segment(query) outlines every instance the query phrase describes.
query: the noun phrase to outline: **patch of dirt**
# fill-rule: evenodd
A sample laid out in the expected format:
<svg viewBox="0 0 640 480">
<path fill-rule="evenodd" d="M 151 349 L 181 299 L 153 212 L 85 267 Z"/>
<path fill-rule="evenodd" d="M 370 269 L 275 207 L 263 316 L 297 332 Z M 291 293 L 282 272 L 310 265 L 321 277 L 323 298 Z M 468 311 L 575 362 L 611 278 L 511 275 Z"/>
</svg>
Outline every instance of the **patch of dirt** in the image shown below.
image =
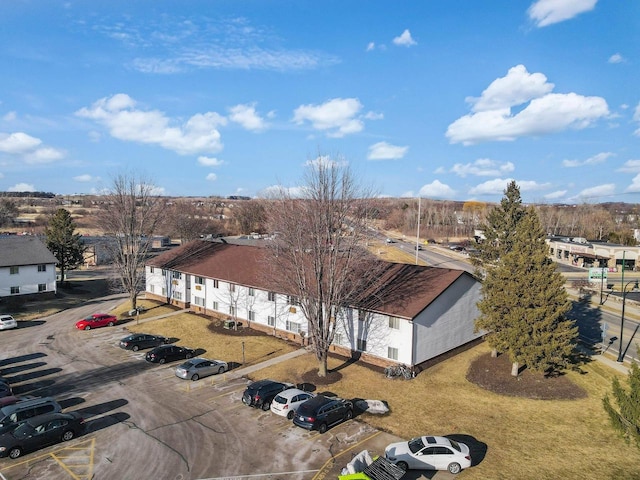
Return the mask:
<svg viewBox="0 0 640 480">
<path fill-rule="evenodd" d="M 338 382 L 342 379 L 342 374 L 338 371 L 332 370 L 328 371 L 326 376 L 322 377 L 318 376 L 318 370 L 314 369 L 303 374 L 301 378 L 305 384 L 311 384 L 317 386 L 326 386 Z"/>
<path fill-rule="evenodd" d="M 526 369 L 516 378 L 511 375 L 511 363 L 507 355 L 500 355 L 496 358 L 492 358 L 490 353 L 486 353 L 474 360 L 468 370 L 466 377 L 469 381 L 485 389 L 501 395 L 544 400 L 573 400 L 587 397 L 586 391 L 573 383 L 564 375 L 553 377 L 546 377 L 542 374 L 532 372 Z"/>
<path fill-rule="evenodd" d="M 213 333 L 220 335 L 235 336 L 245 337 L 250 336 L 268 336 L 270 335 L 259 330 L 253 329 L 248 327 L 243 324 L 242 326 L 238 326 L 237 330 L 233 328 L 224 328 L 224 321 L 222 320 L 214 319 L 208 324 L 207 329 Z M 203 318 L 212 318 L 207 316 Z"/>
</svg>

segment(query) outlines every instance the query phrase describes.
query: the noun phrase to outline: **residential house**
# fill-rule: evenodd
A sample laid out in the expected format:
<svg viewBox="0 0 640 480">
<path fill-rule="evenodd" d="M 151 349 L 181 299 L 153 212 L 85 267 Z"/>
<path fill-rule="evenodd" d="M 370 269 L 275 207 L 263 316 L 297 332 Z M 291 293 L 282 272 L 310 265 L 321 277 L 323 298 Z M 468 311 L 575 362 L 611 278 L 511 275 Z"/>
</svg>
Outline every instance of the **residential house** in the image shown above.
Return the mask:
<svg viewBox="0 0 640 480">
<path fill-rule="evenodd" d="M 47 248 L 40 238 L 35 236 L 17 235 L 0 236 L 0 298 L 13 297 L 19 297 L 24 300 L 40 296 L 53 297 L 56 293 L 56 258 Z"/>
<path fill-rule="evenodd" d="M 466 271 L 386 262 L 382 266 L 381 281 L 364 293 L 359 304 L 344 308 L 338 322 L 331 351 L 347 356 L 357 353 L 366 361 L 382 366 L 397 363 L 417 365 L 479 338 L 483 333 L 475 331 L 474 324 L 479 312 L 476 305 L 480 297 L 480 283 Z M 297 299 L 289 292 L 279 291 L 273 281 L 269 280 L 270 254 L 264 247 L 234 244 L 218 240 L 198 240 L 163 253 L 146 263 L 146 296 L 207 315 L 217 314 L 244 320 L 250 327 L 303 343 L 308 339 L 307 322 L 299 308 Z"/>
</svg>

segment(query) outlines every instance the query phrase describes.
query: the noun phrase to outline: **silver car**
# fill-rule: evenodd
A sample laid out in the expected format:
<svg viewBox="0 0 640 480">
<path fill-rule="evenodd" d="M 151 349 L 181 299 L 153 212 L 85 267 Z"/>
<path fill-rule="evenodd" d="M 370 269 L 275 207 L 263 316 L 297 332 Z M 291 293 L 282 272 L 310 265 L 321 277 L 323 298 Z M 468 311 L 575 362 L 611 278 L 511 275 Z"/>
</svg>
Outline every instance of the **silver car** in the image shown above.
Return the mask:
<svg viewBox="0 0 640 480">
<path fill-rule="evenodd" d="M 188 360 L 176 368 L 175 375 L 180 378 L 188 380 L 189 379 L 194 381 L 207 376 L 224 373 L 228 368 L 227 363 L 221 360 L 210 360 L 202 358 L 194 358 Z"/>
<path fill-rule="evenodd" d="M 10 329 L 18 327 L 17 326 L 17 321 L 10 315 L 0 315 L 0 330 Z"/>
</svg>

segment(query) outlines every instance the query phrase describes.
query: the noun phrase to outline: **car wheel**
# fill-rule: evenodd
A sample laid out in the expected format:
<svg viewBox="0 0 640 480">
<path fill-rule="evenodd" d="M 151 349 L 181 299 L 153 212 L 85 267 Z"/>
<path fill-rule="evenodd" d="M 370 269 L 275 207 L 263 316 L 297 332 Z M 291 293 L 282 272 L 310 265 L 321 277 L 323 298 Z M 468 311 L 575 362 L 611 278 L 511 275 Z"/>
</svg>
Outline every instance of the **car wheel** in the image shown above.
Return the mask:
<svg viewBox="0 0 640 480">
<path fill-rule="evenodd" d="M 408 469 L 408 465 L 406 462 L 402 461 L 396 463 L 397 466 L 404 471 L 407 471 Z"/>
<path fill-rule="evenodd" d="M 91 326 L 87 325 L 84 327 L 84 330 L 90 330 L 91 328 Z"/>
<path fill-rule="evenodd" d="M 345 414 L 344 419 L 344 421 L 350 420 L 353 416 L 353 414 L 352 410 L 348 410 Z"/>
<path fill-rule="evenodd" d="M 160 364 L 164 364 L 166 360 L 164 359 L 166 358 L 160 358 L 158 363 Z"/>
<path fill-rule="evenodd" d="M 139 350 L 139 346 L 138 345 L 134 345 L 132 348 L 132 350 L 137 352 Z"/>
<path fill-rule="evenodd" d="M 224 373 L 225 369 L 225 368 L 221 366 L 218 370 L 218 374 L 220 374 Z"/>
<path fill-rule="evenodd" d="M 191 378 L 192 381 L 196 381 L 200 378 L 198 374 L 194 374 Z"/>
<path fill-rule="evenodd" d="M 112 321 L 111 320 L 108 324 L 109 328 L 110 327 L 114 326 L 114 322 Z"/>
<path fill-rule="evenodd" d="M 322 423 L 319 427 L 318 430 L 320 434 L 324 434 L 327 430 L 327 425 L 326 423 Z"/>
<path fill-rule="evenodd" d="M 193 357 L 193 354 L 191 353 L 187 353 L 186 355 L 186 359 L 189 359 Z"/>
<path fill-rule="evenodd" d="M 264 402 L 261 407 L 263 411 L 267 411 L 270 410 L 270 402 Z"/>
<path fill-rule="evenodd" d="M 459 474 L 462 469 L 459 463 L 452 463 L 448 465 L 448 471 L 452 474 Z"/>
<path fill-rule="evenodd" d="M 287 415 L 287 419 L 292 420 L 295 414 L 295 412 L 293 411 L 289 411 Z"/>
<path fill-rule="evenodd" d="M 71 430 L 68 430 L 63 433 L 62 438 L 63 441 L 68 441 L 74 438 L 75 437 L 75 433 Z"/>
<path fill-rule="evenodd" d="M 22 452 L 21 448 L 17 447 L 15 447 L 9 450 L 9 456 L 11 459 L 15 459 L 21 456 Z"/>
</svg>

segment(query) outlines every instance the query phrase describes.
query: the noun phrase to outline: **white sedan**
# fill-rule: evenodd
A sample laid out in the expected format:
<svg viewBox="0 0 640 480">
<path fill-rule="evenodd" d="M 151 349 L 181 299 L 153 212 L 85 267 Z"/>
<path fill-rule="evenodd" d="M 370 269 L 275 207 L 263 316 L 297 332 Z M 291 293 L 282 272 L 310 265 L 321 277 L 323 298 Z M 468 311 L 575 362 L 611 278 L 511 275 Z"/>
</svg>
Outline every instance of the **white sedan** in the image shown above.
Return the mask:
<svg viewBox="0 0 640 480">
<path fill-rule="evenodd" d="M 283 391 L 276 396 L 271 403 L 270 409 L 274 413 L 283 416 L 285 416 L 289 419 L 293 419 L 295 412 L 300 405 L 309 399 L 315 396 L 314 394 L 296 388 L 292 388 Z"/>
<path fill-rule="evenodd" d="M 415 438 L 407 442 L 399 442 L 388 445 L 385 451 L 385 457 L 403 469 L 447 470 L 453 474 L 457 474 L 463 469 L 471 466 L 471 458 L 469 448 L 466 444 L 440 436 L 425 436 Z"/>
<path fill-rule="evenodd" d="M 18 327 L 17 326 L 17 321 L 10 315 L 0 315 L 0 330 L 10 329 Z"/>
</svg>

